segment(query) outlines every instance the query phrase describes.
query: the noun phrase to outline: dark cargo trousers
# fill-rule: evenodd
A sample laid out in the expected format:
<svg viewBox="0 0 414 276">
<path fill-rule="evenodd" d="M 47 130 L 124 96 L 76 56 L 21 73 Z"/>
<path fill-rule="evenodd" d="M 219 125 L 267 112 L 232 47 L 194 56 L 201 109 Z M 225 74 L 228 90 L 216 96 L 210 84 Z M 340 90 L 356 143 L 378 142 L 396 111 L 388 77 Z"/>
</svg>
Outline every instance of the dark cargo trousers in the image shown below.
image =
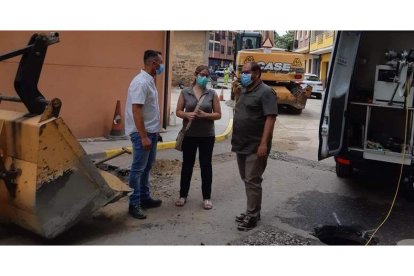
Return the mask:
<svg viewBox="0 0 414 276">
<path fill-rule="evenodd" d="M 246 214 L 252 217 L 256 217 L 257 218 L 260 214 L 262 198 L 262 188 L 261 184 L 263 179 L 262 176 L 265 170 L 267 164 L 267 160 L 268 156 L 262 158 L 258 158 L 256 153 L 252 154 L 237 154 L 237 158 L 238 166 L 241 178 L 244 181 L 245 185 L 247 200 L 247 205 Z"/>
</svg>

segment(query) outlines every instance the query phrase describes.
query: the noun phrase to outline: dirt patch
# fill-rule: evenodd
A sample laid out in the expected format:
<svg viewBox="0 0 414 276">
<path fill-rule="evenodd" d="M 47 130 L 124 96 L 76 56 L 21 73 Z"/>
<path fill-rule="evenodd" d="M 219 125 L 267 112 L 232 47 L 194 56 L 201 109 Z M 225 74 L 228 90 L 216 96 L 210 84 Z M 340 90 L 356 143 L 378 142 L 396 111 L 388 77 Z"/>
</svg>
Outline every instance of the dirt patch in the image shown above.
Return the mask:
<svg viewBox="0 0 414 276">
<path fill-rule="evenodd" d="M 176 159 L 177 160 L 171 160 L 160 159 L 156 160 L 150 173 L 154 176 L 172 176 L 172 175 L 180 173 L 181 169 L 181 161 Z"/>
<path fill-rule="evenodd" d="M 174 187 L 174 183 L 175 175 L 179 174 L 181 170 L 181 160 L 167 160 L 161 159 L 155 161 L 154 165 L 151 171 L 150 183 L 151 187 L 151 191 L 156 198 L 160 198 L 164 200 L 169 198 L 175 195 L 176 191 L 172 187 Z"/>
<path fill-rule="evenodd" d="M 150 180 L 150 188 L 152 193 L 154 197 L 163 199 L 170 198 L 174 190 L 170 188 L 174 186 L 174 179 L 176 175 L 180 173 L 181 169 L 181 161 L 177 160 L 167 160 L 159 159 L 161 160 L 156 160 L 151 171 Z M 130 170 L 117 167 L 111 165 L 103 164 L 98 167 L 101 169 L 109 172 L 120 178 L 123 182 L 128 184 Z M 96 219 L 103 220 L 110 220 L 111 218 L 106 215 L 103 216 L 97 215 Z"/>
<path fill-rule="evenodd" d="M 269 156 L 269 158 L 276 160 L 278 160 L 293 163 L 299 165 L 310 167 L 314 169 L 316 169 L 326 171 L 335 172 L 335 166 L 326 164 L 320 162 L 302 158 L 288 155 L 286 152 L 272 151 Z"/>
<path fill-rule="evenodd" d="M 303 136 L 289 136 L 291 137 L 279 138 L 283 140 L 296 141 L 301 141 L 303 142 L 312 140 L 310 138 Z"/>
<path fill-rule="evenodd" d="M 175 183 L 175 178 L 179 176 L 181 172 L 182 162 L 179 160 L 172 160 L 160 159 L 155 161 L 154 165 L 151 171 L 151 179 L 150 177 L 151 187 L 152 191 L 156 197 L 163 199 L 169 198 L 176 195 L 178 187 Z M 234 160 L 236 159 L 236 155 L 233 153 L 224 153 L 222 154 L 214 155 L 212 159 L 212 164 L 218 164 Z M 197 159 L 194 165 L 194 170 L 199 170 L 200 168 L 199 163 Z"/>
<path fill-rule="evenodd" d="M 276 149 L 278 151 L 293 151 L 298 149 L 298 143 L 294 141 L 280 140 L 274 140 L 272 144 L 272 148 Z"/>
<path fill-rule="evenodd" d="M 181 170 L 182 162 L 179 160 L 174 160 L 160 159 L 156 160 L 151 172 L 153 176 L 168 176 L 173 175 L 180 174 Z M 225 153 L 214 155 L 213 154 L 212 161 L 213 164 L 222 163 L 230 161 L 236 160 L 236 154 L 232 152 L 227 152 L 229 153 Z M 197 158 L 194 165 L 194 169 L 200 169 L 198 157 Z"/>
<path fill-rule="evenodd" d="M 222 163 L 230 161 L 236 160 L 236 154 L 232 152 L 227 152 L 229 153 L 218 154 L 213 156 L 212 160 L 213 164 Z"/>
<path fill-rule="evenodd" d="M 157 159 L 152 168 L 150 178 L 150 185 L 152 194 L 157 198 L 165 200 L 176 194 L 178 187 L 175 183 L 175 179 L 180 176 L 182 163 L 179 159 L 172 160 L 164 159 Z M 103 164 L 98 167 L 115 175 L 123 181 L 123 182 L 128 183 L 130 169 L 124 169 L 111 165 Z M 237 156 L 232 152 L 215 155 L 213 157 L 213 165 L 235 160 Z M 106 215 L 97 214 L 95 219 L 100 220 L 110 220 L 114 216 L 105 214 Z M 195 161 L 194 170 L 199 170 L 200 168 L 198 160 Z M 105 210 L 107 211 L 112 212 L 109 210 Z"/>
</svg>

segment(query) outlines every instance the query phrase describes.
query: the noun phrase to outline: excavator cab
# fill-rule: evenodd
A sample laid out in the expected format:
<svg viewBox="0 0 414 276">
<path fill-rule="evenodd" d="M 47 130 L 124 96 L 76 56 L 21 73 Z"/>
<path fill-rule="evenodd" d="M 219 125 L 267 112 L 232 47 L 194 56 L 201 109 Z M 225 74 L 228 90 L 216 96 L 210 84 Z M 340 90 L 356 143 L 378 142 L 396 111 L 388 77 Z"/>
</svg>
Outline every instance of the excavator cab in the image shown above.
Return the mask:
<svg viewBox="0 0 414 276">
<path fill-rule="evenodd" d="M 48 34 L 33 34 L 26 47 L 4 54 L 0 54 L 0 62 L 16 56 L 22 55 L 18 68 L 14 84 L 18 97 L 0 95 L 0 101 L 11 101 L 23 103 L 29 112 L 24 113 L 0 109 L 0 221 L 13 223 L 49 239 L 57 236 L 97 209 L 120 198 L 130 192 L 130 188 L 112 174 L 99 170 L 87 155 L 59 114 L 62 103 L 58 98 L 50 100 L 45 99 L 37 87 L 38 82 L 48 46 L 60 41 L 58 33 Z"/>
</svg>

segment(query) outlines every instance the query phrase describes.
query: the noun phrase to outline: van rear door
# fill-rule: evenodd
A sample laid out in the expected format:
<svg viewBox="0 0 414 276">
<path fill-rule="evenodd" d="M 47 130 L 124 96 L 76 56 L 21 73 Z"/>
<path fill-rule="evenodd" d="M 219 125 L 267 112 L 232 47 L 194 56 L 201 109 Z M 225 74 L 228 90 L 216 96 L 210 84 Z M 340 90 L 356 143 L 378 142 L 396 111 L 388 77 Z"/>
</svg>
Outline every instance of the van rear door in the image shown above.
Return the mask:
<svg viewBox="0 0 414 276">
<path fill-rule="evenodd" d="M 341 149 L 343 141 L 343 136 L 345 124 L 345 111 L 346 111 L 351 79 L 358 50 L 361 32 L 353 31 L 343 31 L 337 33 L 333 51 L 331 57 L 328 74 L 326 89 L 321 114 L 319 130 L 319 142 L 318 159 L 321 160 L 339 153 Z"/>
</svg>

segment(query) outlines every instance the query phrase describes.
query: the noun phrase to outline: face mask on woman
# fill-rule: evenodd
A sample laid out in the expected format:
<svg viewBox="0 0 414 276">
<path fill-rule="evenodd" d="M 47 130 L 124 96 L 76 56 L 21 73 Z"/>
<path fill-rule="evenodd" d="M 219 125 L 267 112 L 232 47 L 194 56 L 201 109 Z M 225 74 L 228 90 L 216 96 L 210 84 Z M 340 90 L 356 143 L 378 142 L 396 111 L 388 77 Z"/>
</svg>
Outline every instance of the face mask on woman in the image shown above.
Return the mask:
<svg viewBox="0 0 414 276">
<path fill-rule="evenodd" d="M 251 78 L 252 74 L 248 74 L 242 73 L 241 76 L 241 82 L 242 86 L 246 87 L 250 85 L 252 83 L 252 79 Z"/>
<path fill-rule="evenodd" d="M 202 76 L 198 75 L 196 81 L 196 82 L 200 87 L 205 88 L 207 84 L 208 80 L 206 76 Z"/>
</svg>

